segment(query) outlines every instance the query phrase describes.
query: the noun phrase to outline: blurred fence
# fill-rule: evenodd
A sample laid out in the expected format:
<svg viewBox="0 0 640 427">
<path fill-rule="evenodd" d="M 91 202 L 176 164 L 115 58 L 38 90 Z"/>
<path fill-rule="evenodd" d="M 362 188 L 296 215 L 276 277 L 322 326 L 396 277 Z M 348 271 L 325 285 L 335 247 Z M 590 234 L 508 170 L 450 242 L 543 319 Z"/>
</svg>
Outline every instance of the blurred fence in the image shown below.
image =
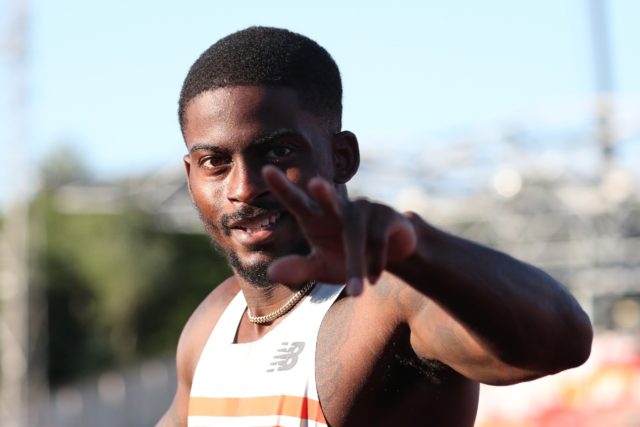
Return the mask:
<svg viewBox="0 0 640 427">
<path fill-rule="evenodd" d="M 635 427 L 640 426 L 640 342 L 635 335 L 609 332 L 602 332 L 595 337 L 591 359 L 581 367 L 531 382 L 506 387 L 482 386 L 476 427 Z M 149 361 L 121 372 L 112 371 L 73 385 L 63 387 L 53 392 L 48 402 L 38 402 L 30 416 L 30 427 L 144 427 L 154 425 L 172 399 L 176 384 L 175 367 L 173 357 Z"/>
<path fill-rule="evenodd" d="M 147 361 L 139 366 L 122 371 L 107 372 L 93 378 L 55 390 L 46 401 L 32 402 L 32 409 L 29 414 L 29 427 L 146 427 L 153 426 L 168 407 L 175 392 L 176 382 L 175 363 L 172 357 Z"/>
</svg>

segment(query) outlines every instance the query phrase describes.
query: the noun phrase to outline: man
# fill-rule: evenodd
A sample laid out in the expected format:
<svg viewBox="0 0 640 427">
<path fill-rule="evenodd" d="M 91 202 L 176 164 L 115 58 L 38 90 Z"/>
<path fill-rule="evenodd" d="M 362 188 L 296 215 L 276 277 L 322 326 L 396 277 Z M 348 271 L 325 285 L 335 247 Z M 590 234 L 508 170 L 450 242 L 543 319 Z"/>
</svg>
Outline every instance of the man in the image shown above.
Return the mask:
<svg viewBox="0 0 640 427">
<path fill-rule="evenodd" d="M 547 274 L 504 254 L 443 232 L 414 213 L 402 214 L 385 205 L 363 200 L 348 200 L 346 184 L 359 168 L 359 152 L 355 134 L 341 129 L 341 84 L 338 68 L 325 50 L 305 37 L 281 29 L 253 27 L 220 39 L 194 63 L 184 82 L 179 103 L 180 124 L 188 151 L 184 159 L 192 199 L 212 240 L 226 254 L 234 274 L 213 290 L 188 320 L 177 348 L 178 387 L 174 400 L 158 426 L 473 426 L 477 407 L 479 383 L 505 385 L 533 379 L 579 365 L 589 357 L 592 335 L 590 321 L 573 298 Z"/>
</svg>

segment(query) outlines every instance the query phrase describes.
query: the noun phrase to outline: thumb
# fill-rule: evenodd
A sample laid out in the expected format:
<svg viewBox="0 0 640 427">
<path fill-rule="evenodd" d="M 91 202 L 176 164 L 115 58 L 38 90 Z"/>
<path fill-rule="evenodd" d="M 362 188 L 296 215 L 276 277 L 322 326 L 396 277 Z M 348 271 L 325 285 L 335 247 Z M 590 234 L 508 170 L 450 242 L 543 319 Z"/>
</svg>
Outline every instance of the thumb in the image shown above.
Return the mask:
<svg viewBox="0 0 640 427">
<path fill-rule="evenodd" d="M 287 285 L 295 285 L 307 282 L 315 278 L 316 266 L 311 258 L 299 255 L 290 255 L 278 259 L 272 262 L 267 269 L 267 274 L 269 278 L 275 282 Z"/>
<path fill-rule="evenodd" d="M 389 261 L 396 261 L 404 258 L 410 255 L 415 249 L 417 244 L 417 240 L 414 227 L 410 222 L 405 220 L 394 224 L 390 227 L 389 234 Z"/>
</svg>

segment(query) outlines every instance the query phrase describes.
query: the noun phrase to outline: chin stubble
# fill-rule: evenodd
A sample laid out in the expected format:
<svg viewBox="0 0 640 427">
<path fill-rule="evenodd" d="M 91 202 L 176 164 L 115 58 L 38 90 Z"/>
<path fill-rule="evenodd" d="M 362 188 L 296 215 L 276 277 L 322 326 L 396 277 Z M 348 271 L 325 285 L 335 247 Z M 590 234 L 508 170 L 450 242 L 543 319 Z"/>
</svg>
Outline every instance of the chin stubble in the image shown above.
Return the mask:
<svg viewBox="0 0 640 427">
<path fill-rule="evenodd" d="M 231 229 L 228 225 L 231 220 L 238 220 L 248 216 L 249 217 L 256 215 L 256 210 L 252 208 L 248 208 L 230 215 L 223 215 L 220 228 L 215 224 L 204 216 L 198 206 L 194 203 L 194 205 L 209 237 L 213 247 L 218 253 L 226 257 L 228 263 L 233 270 L 242 278 L 254 286 L 261 288 L 267 288 L 273 286 L 273 282 L 269 279 L 267 274 L 268 262 L 263 262 L 252 265 L 246 265 L 241 262 L 236 252 L 232 250 L 224 248 L 213 236 L 221 229 L 225 236 L 231 236 Z"/>
<path fill-rule="evenodd" d="M 242 278 L 252 285 L 259 288 L 267 288 L 272 287 L 275 283 L 267 276 L 267 271 L 270 261 L 261 262 L 249 265 L 242 262 L 235 251 L 223 247 L 213 236 L 221 230 L 225 236 L 231 236 L 231 229 L 228 224 L 233 221 L 252 217 L 259 214 L 264 209 L 260 208 L 248 207 L 231 214 L 226 214 L 221 216 L 220 227 L 205 217 L 195 203 L 194 204 L 196 209 L 214 248 L 217 252 L 226 257 L 231 268 Z M 292 248 L 291 254 L 307 255 L 310 250 L 308 243 L 304 239 Z M 259 248 L 251 248 L 254 250 L 259 251 Z"/>
</svg>

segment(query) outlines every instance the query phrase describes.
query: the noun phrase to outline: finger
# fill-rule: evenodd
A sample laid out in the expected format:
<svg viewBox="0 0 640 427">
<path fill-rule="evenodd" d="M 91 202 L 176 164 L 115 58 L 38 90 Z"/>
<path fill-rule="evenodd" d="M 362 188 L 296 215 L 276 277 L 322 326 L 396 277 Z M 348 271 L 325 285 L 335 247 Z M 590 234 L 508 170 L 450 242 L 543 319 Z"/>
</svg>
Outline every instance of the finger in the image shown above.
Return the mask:
<svg viewBox="0 0 640 427">
<path fill-rule="evenodd" d="M 341 216 L 340 207 L 335 189 L 324 179 L 320 177 L 315 177 L 309 182 L 308 186 L 309 194 L 324 212 L 332 214 L 339 217 Z"/>
<path fill-rule="evenodd" d="M 310 281 L 317 277 L 318 266 L 316 260 L 312 258 L 299 255 L 290 255 L 278 259 L 272 262 L 267 269 L 267 274 L 269 278 L 275 282 L 287 285 L 296 285 Z"/>
<path fill-rule="evenodd" d="M 300 219 L 304 219 L 314 214 L 312 203 L 310 199 L 305 192 L 294 184 L 285 176 L 283 172 L 274 166 L 270 165 L 266 165 L 262 170 L 263 179 L 270 190 L 294 216 Z"/>
<path fill-rule="evenodd" d="M 417 239 L 413 225 L 408 220 L 403 218 L 404 219 L 394 222 L 389 229 L 388 247 L 393 249 L 389 254 L 389 260 L 394 261 L 402 259 L 414 252 L 417 244 Z"/>
<path fill-rule="evenodd" d="M 365 240 L 364 239 L 364 225 L 361 219 L 362 215 L 354 204 L 349 204 L 344 210 L 343 246 L 344 246 L 347 277 L 347 294 L 354 296 L 361 294 L 363 287 L 364 263 Z"/>
<path fill-rule="evenodd" d="M 379 210 L 374 210 L 374 212 L 369 218 L 367 222 L 367 228 L 366 232 L 367 236 L 366 256 L 367 268 L 367 276 L 370 283 L 375 284 L 379 278 L 387 263 L 388 239 L 389 241 L 390 228 L 388 212 L 382 212 Z"/>
</svg>

